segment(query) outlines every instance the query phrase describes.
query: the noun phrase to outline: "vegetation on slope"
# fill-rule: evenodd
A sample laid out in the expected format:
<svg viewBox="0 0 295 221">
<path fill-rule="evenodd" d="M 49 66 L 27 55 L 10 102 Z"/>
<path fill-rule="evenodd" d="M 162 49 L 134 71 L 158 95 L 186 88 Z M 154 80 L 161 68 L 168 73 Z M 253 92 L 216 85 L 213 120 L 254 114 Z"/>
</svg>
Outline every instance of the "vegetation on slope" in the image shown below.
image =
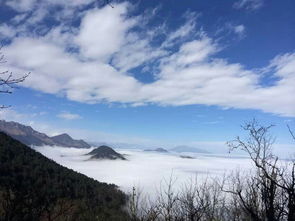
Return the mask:
<svg viewBox="0 0 295 221">
<path fill-rule="evenodd" d="M 122 155 L 117 152 L 110 147 L 104 145 L 95 149 L 88 153 L 88 155 L 91 155 L 91 159 L 107 159 L 114 160 L 118 159 L 125 160 L 127 159 Z"/>
<path fill-rule="evenodd" d="M 116 186 L 98 182 L 74 171 L 61 166 L 37 152 L 10 137 L 4 133 L 0 133 L 0 220 L 31 220 L 109 220 L 128 220 L 126 214 L 122 208 L 126 201 L 126 197 Z"/>
</svg>

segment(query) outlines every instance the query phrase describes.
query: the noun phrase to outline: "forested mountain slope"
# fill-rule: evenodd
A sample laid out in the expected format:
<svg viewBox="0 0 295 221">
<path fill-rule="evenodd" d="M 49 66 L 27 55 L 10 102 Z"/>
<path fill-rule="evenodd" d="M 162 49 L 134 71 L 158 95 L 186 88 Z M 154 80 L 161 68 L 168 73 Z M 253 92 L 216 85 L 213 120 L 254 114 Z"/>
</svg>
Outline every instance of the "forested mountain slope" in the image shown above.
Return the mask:
<svg viewBox="0 0 295 221">
<path fill-rule="evenodd" d="M 84 175 L 78 173 L 59 165 L 53 161 L 48 159 L 39 153 L 0 131 L 0 220 L 31 220 L 105 220 L 128 220 L 126 213 L 122 209 L 126 201 L 126 197 L 116 186 L 98 182 Z"/>
</svg>

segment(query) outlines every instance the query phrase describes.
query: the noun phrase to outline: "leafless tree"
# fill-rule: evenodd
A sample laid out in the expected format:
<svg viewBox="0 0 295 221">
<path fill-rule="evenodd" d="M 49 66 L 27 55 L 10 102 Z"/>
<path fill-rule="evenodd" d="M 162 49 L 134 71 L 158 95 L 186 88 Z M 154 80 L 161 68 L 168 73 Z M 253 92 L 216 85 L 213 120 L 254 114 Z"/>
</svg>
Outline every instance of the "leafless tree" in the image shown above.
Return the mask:
<svg viewBox="0 0 295 221">
<path fill-rule="evenodd" d="M 22 82 L 28 77 L 30 73 L 24 74 L 23 76 L 19 77 L 15 77 L 12 72 L 10 72 L 7 70 L 0 72 L 0 93 L 10 94 L 12 93 L 14 88 L 17 88 L 17 84 L 21 83 Z M 2 47 L 0 47 L 0 64 L 2 64 L 6 62 L 3 54 L 1 51 Z M 0 108 L 5 108 L 9 106 L 1 105 L 0 104 Z"/>
<path fill-rule="evenodd" d="M 198 186 L 197 177 L 196 180 L 190 182 L 184 186 L 183 190 L 180 195 L 181 209 L 183 216 L 187 218 L 187 220 L 194 221 L 194 220 L 198 221 L 202 219 L 205 215 L 206 210 L 209 208 L 209 204 L 206 199 L 208 198 L 207 194 L 207 182 L 204 182 L 203 185 Z"/>
<path fill-rule="evenodd" d="M 254 167 L 249 171 L 245 171 L 239 170 L 225 176 L 221 180 L 210 178 L 187 182 L 183 189 L 176 191 L 173 186 L 175 181 L 172 177 L 162 185 L 158 194 L 153 203 L 138 199 L 142 196 L 134 188 L 131 196 L 130 213 L 133 221 L 222 221 L 230 220 L 235 221 L 294 221 L 295 205 L 295 193 L 294 189 L 295 183 L 295 160 L 283 161 L 272 153 L 272 146 L 275 139 L 270 135 L 269 131 L 272 126 L 261 126 L 257 121 L 253 120 L 242 127 L 247 133 L 246 138 L 237 137 L 235 140 L 228 142 L 231 150 L 240 149 L 246 152 L 249 156 Z M 294 139 L 294 133 L 288 125 L 289 133 Z"/>
<path fill-rule="evenodd" d="M 174 180 L 171 176 L 170 179 L 163 184 L 160 189 L 154 202 L 148 202 L 137 198 L 137 192 L 134 188 L 130 199 L 129 213 L 134 221 L 192 221 L 227 220 L 226 217 L 230 217 L 227 214 L 225 195 L 217 182 L 213 182 L 213 180 L 206 179 L 198 184 L 197 180 L 188 182 L 186 184 L 183 188 L 177 191 L 174 187 Z M 141 204 L 138 206 L 138 201 Z"/>
<path fill-rule="evenodd" d="M 231 149 L 240 149 L 246 152 L 255 166 L 256 171 L 255 175 L 248 178 L 247 180 L 248 184 L 246 187 L 239 184 L 241 184 L 240 180 L 236 180 L 232 183 L 238 186 L 231 192 L 237 195 L 244 209 L 248 211 L 253 220 L 266 220 L 270 221 L 281 220 L 295 220 L 295 169 L 294 161 L 290 161 L 287 166 L 283 166 L 280 164 L 277 156 L 273 155 L 272 150 L 272 146 L 274 142 L 274 138 L 269 133 L 269 129 L 274 125 L 267 126 L 267 127 L 259 125 L 257 121 L 255 119 L 241 127 L 248 133 L 248 137 L 245 140 L 238 137 L 234 140 L 227 143 Z M 294 137 L 290 127 L 288 127 L 291 135 Z M 247 205 L 247 200 L 252 203 Z"/>
<path fill-rule="evenodd" d="M 178 194 L 174 189 L 174 185 L 176 181 L 176 179 L 171 175 L 170 179 L 168 180 L 164 180 L 164 185 L 160 185 L 160 191 L 158 194 L 158 198 L 157 202 L 159 206 L 160 210 L 160 214 L 163 218 L 163 220 L 168 221 L 178 220 L 179 212 L 178 214 L 179 208 L 178 200 L 179 198 Z"/>
</svg>

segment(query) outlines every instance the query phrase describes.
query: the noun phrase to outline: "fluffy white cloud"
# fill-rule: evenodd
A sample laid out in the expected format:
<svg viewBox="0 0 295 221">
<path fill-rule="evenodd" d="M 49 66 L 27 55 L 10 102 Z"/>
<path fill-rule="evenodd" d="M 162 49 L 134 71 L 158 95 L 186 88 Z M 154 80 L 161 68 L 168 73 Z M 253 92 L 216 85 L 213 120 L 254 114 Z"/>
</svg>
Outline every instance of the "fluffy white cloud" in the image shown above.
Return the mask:
<svg viewBox="0 0 295 221">
<path fill-rule="evenodd" d="M 215 56 L 221 47 L 203 32 L 196 30 L 195 16 L 188 17 L 183 25 L 178 29 L 166 32 L 166 37 L 159 46 L 152 43 L 153 38 L 157 36 L 157 32 L 147 34 L 142 26 L 144 22 L 140 16 L 134 17 L 128 15 L 128 3 L 116 4 L 114 8 L 107 6 L 103 8 L 85 11 L 79 27 L 69 27 L 63 24 L 53 28 L 46 35 L 20 37 L 12 39 L 12 43 L 4 48 L 8 62 L 6 67 L 17 73 L 32 72 L 29 78 L 24 82 L 24 86 L 49 93 L 63 95 L 72 100 L 89 103 L 104 102 L 118 102 L 139 105 L 151 103 L 162 105 L 185 105 L 192 104 L 215 105 L 226 108 L 250 108 L 287 116 L 295 116 L 295 103 L 292 97 L 295 92 L 295 53 L 277 56 L 267 67 L 263 67 L 259 70 L 248 70 L 240 64 L 233 64 Z M 140 81 L 130 73 L 132 69 L 140 66 L 148 70 L 153 69 L 154 80 L 151 84 Z M 278 79 L 273 85 L 265 86 L 261 81 L 265 69 Z M 242 34 L 246 31 L 243 25 L 239 25 L 235 27 L 236 34 Z"/>
<path fill-rule="evenodd" d="M 96 9 L 88 12 L 82 20 L 81 22 L 80 31 L 77 37 L 76 36 L 76 41 L 80 48 L 82 55 L 88 58 L 103 60 L 107 60 L 112 54 L 118 51 L 124 42 L 127 31 L 135 24 L 136 20 L 126 18 L 127 8 L 127 4 L 120 4 L 113 8 L 109 7 L 105 7 L 101 9 Z"/>
</svg>

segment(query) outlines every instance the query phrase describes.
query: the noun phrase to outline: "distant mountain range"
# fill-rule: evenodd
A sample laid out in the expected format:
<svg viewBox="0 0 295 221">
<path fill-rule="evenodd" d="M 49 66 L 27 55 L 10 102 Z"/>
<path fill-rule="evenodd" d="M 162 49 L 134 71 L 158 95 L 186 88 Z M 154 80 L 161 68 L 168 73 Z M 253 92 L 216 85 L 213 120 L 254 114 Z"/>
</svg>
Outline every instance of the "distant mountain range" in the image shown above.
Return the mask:
<svg viewBox="0 0 295 221">
<path fill-rule="evenodd" d="M 55 143 L 60 145 L 61 146 L 68 147 L 85 148 L 89 148 L 91 147 L 88 143 L 81 139 L 80 140 L 76 140 L 69 136 L 69 135 L 65 133 L 55 136 L 51 137 L 51 138 Z"/>
<path fill-rule="evenodd" d="M 53 146 L 71 147 L 78 148 L 89 148 L 92 146 L 83 140 L 78 140 L 74 139 L 69 135 L 65 133 L 55 136 L 50 137 L 44 133 L 41 133 L 35 130 L 31 126 L 27 126 L 16 122 L 11 121 L 9 122 L 4 120 L 0 120 L 0 131 L 1 131 L 7 134 L 25 144 L 31 146 L 31 145 L 38 146 L 46 145 Z M 183 145 L 181 146 L 177 146 L 168 150 L 174 152 L 181 153 L 189 152 L 194 153 L 209 153 L 208 151 L 198 148 Z M 146 149 L 143 151 L 151 151 L 165 153 L 169 151 L 163 148 L 157 148 L 153 149 Z M 113 144 L 116 146 L 121 147 L 130 148 L 130 145 L 126 144 L 125 145 Z M 99 146 L 109 147 L 104 143 L 95 143 L 101 145 Z M 134 145 L 134 148 L 141 148 L 137 145 Z M 97 158 L 102 158 L 104 157 L 97 156 Z M 112 151 L 119 154 L 113 150 Z M 116 157 L 119 159 L 121 157 Z"/>
<path fill-rule="evenodd" d="M 183 145 L 181 146 L 177 146 L 169 150 L 176 152 L 181 153 L 187 152 L 194 153 L 209 153 L 208 151 L 198 148 L 187 146 Z"/>
<path fill-rule="evenodd" d="M 38 146 L 46 145 L 53 146 L 73 147 L 78 148 L 90 148 L 91 146 L 83 140 L 76 140 L 71 137 L 67 134 L 61 134 L 56 136 L 50 137 L 47 135 L 43 133 L 41 133 L 33 129 L 32 127 L 23 125 L 19 123 L 11 121 L 12 122 L 3 121 L 5 120 L 0 120 L 0 131 L 1 131 L 7 134 L 25 144 L 31 146 L 31 145 Z"/>
<path fill-rule="evenodd" d="M 155 152 L 168 153 L 168 151 L 166 149 L 162 148 L 156 148 L 154 149 L 146 149 L 143 151 L 150 152 Z"/>
<path fill-rule="evenodd" d="M 86 155 L 91 155 L 91 158 L 89 159 L 109 159 L 114 160 L 118 159 L 125 160 L 127 159 L 122 155 L 117 152 L 110 147 L 103 145 L 93 150 Z"/>
</svg>

